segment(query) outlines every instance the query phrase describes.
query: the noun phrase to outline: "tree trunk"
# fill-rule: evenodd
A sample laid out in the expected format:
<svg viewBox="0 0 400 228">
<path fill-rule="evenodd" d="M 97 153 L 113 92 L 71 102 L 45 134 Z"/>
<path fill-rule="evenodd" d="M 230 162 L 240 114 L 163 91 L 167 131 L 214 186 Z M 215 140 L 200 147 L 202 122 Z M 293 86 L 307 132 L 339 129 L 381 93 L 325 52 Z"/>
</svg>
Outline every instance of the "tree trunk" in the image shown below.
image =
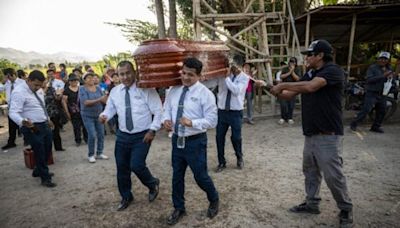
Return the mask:
<svg viewBox="0 0 400 228">
<path fill-rule="evenodd" d="M 169 31 L 169 37 L 172 38 L 177 38 L 177 30 L 176 13 L 176 1 L 174 0 L 169 0 L 169 20 L 170 24 Z"/>
<path fill-rule="evenodd" d="M 158 38 L 161 39 L 165 38 L 166 37 L 164 17 L 164 13 L 162 0 L 155 0 L 155 4 L 157 17 L 158 31 Z"/>
</svg>

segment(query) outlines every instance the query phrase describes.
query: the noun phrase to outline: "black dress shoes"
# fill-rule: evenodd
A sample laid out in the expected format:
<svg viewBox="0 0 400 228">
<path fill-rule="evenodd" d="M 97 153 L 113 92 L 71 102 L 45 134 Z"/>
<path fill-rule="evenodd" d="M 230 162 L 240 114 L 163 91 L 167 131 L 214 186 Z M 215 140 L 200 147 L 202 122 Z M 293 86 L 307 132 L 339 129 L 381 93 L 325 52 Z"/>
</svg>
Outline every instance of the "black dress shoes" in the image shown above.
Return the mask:
<svg viewBox="0 0 400 228">
<path fill-rule="evenodd" d="M 219 164 L 216 169 L 216 172 L 220 172 L 224 170 L 226 168 L 226 164 Z"/>
<path fill-rule="evenodd" d="M 156 182 L 155 186 L 151 189 L 150 188 L 149 195 L 149 202 L 153 202 L 157 197 L 159 192 L 159 186 L 160 182 L 158 178 L 156 178 Z"/>
<path fill-rule="evenodd" d="M 133 198 L 131 199 L 127 199 L 123 198 L 117 208 L 117 211 L 121 211 L 127 208 L 133 200 Z"/>
<path fill-rule="evenodd" d="M 211 219 L 217 215 L 219 210 L 219 200 L 216 200 L 218 201 L 211 202 L 207 211 L 207 217 L 209 217 Z"/>
<path fill-rule="evenodd" d="M 50 180 L 42 180 L 41 185 L 47 187 L 52 188 L 57 186 L 55 183 Z"/>
<path fill-rule="evenodd" d="M 237 168 L 239 169 L 243 169 L 244 165 L 244 163 L 243 159 L 238 159 L 237 162 Z"/>
<path fill-rule="evenodd" d="M 16 146 L 15 142 L 14 144 L 7 144 L 1 148 L 3 149 L 1 150 L 5 150 L 9 149 L 17 147 Z"/>
<path fill-rule="evenodd" d="M 168 225 L 173 225 L 179 222 L 179 221 L 182 217 L 186 215 L 186 214 L 185 210 L 181 210 L 175 209 L 172 214 L 168 217 L 167 222 Z"/>
<path fill-rule="evenodd" d="M 66 149 L 62 148 L 60 149 L 56 149 L 56 151 L 66 151 Z"/>
<path fill-rule="evenodd" d="M 373 132 L 380 133 L 384 133 L 384 130 L 382 128 L 378 127 L 371 127 L 370 131 Z"/>
<path fill-rule="evenodd" d="M 39 175 L 38 171 L 34 170 L 32 173 L 32 177 L 39 177 Z M 52 177 L 54 176 L 54 173 L 50 172 L 49 171 L 49 176 Z"/>
</svg>

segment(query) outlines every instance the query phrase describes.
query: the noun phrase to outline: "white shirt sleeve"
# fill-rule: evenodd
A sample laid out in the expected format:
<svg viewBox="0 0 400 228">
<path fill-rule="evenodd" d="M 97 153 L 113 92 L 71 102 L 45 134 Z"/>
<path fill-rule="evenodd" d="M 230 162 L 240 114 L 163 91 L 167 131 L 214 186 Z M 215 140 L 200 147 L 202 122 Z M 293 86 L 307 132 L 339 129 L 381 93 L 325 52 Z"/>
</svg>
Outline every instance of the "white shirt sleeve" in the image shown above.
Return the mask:
<svg viewBox="0 0 400 228">
<path fill-rule="evenodd" d="M 232 79 L 229 77 L 225 78 L 225 82 L 227 87 L 235 97 L 242 93 L 245 93 L 245 91 L 247 87 L 249 79 L 244 73 L 240 73 L 237 77 L 233 83 Z"/>
<path fill-rule="evenodd" d="M 11 100 L 10 108 L 9 113 L 10 118 L 16 123 L 20 126 L 22 126 L 23 117 L 22 116 L 23 108 L 25 100 L 23 94 L 22 95 L 20 91 L 14 91 L 13 93 L 14 99 Z"/>
<path fill-rule="evenodd" d="M 207 95 L 205 99 L 202 99 L 203 113 L 204 118 L 198 119 L 193 119 L 192 122 L 192 127 L 199 130 L 204 130 L 214 128 L 216 127 L 218 118 L 216 102 L 215 97 L 212 93 L 211 91 L 207 91 Z"/>
<path fill-rule="evenodd" d="M 162 123 L 163 123 L 167 120 L 171 120 L 172 122 L 172 113 L 171 98 L 175 91 L 175 88 L 177 87 L 174 87 L 170 89 L 167 96 L 166 97 L 163 108 L 164 109 L 162 119 Z"/>
<path fill-rule="evenodd" d="M 150 129 L 156 131 L 160 129 L 161 127 L 162 113 L 163 115 L 162 109 L 162 105 L 161 100 L 158 94 L 155 89 L 149 89 L 148 92 L 148 99 L 147 103 L 149 107 L 150 111 L 154 116 L 153 120 L 150 126 Z"/>
</svg>

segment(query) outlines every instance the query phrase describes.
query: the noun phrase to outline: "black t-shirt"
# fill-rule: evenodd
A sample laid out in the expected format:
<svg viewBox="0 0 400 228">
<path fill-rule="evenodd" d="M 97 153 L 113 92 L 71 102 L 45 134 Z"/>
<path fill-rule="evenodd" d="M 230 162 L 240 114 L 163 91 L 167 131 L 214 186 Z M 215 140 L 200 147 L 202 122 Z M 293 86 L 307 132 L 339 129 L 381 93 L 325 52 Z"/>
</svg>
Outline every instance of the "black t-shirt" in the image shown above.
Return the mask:
<svg viewBox="0 0 400 228">
<path fill-rule="evenodd" d="M 337 65 L 331 62 L 327 62 L 323 67 L 318 70 L 313 70 L 306 73 L 300 80 L 303 81 L 309 81 L 316 77 L 320 77 L 326 80 L 327 84 L 314 93 L 302 94 L 302 115 L 303 135 L 309 136 L 322 133 L 323 134 L 331 133 L 333 132 L 338 135 L 343 135 L 342 110 L 342 101 L 344 86 L 344 79 L 345 81 L 344 71 Z"/>
<path fill-rule="evenodd" d="M 76 92 L 72 91 L 69 87 L 66 87 L 63 93 L 63 95 L 67 96 L 68 97 L 67 102 L 68 104 L 77 103 L 78 103 L 78 96 L 79 86 L 78 89 Z"/>
<path fill-rule="evenodd" d="M 69 87 L 66 87 L 63 93 L 63 95 L 67 96 L 67 105 L 70 113 L 72 117 L 75 117 L 80 115 L 79 110 L 79 103 L 78 96 L 79 86 L 78 89 L 76 92 L 72 91 Z M 73 109 L 77 112 L 72 112 L 74 111 L 71 109 Z"/>
</svg>

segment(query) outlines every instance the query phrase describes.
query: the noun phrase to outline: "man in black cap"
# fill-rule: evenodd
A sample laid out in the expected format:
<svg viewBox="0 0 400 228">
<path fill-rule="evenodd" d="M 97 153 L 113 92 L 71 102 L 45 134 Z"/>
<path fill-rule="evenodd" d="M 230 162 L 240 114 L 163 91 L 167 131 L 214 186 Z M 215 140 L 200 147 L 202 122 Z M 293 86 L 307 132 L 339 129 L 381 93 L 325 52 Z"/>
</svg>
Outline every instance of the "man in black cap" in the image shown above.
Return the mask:
<svg viewBox="0 0 400 228">
<path fill-rule="evenodd" d="M 386 80 L 394 76 L 394 74 L 389 63 L 390 56 L 390 52 L 381 52 L 378 57 L 377 62 L 369 67 L 367 71 L 366 80 L 366 92 L 363 106 L 361 110 L 356 117 L 352 122 L 350 126 L 351 130 L 356 131 L 358 123 L 362 122 L 371 110 L 375 107 L 375 119 L 369 131 L 380 133 L 385 133 L 381 127 L 384 117 L 386 113 L 386 100 L 383 94 L 384 82 L 385 84 Z"/>
<path fill-rule="evenodd" d="M 316 40 L 311 43 L 308 49 L 302 52 L 306 57 L 306 65 L 310 70 L 301 78 L 299 82 L 281 83 L 271 88 L 271 93 L 282 99 L 290 99 L 300 93 L 302 94 L 302 118 L 303 132 L 305 139 L 303 154 L 303 172 L 305 176 L 305 184 L 306 198 L 305 202 L 290 209 L 291 212 L 298 213 L 303 213 L 320 214 L 319 205 L 321 199 L 319 196 L 322 174 L 340 210 L 340 227 L 351 227 L 353 222 L 352 211 L 352 203 L 348 193 L 346 181 L 342 168 L 342 162 L 343 131 L 341 98 L 342 98 L 345 77 L 344 72 L 339 66 L 333 63 L 332 48 L 330 44 L 324 40 Z"/>
</svg>

